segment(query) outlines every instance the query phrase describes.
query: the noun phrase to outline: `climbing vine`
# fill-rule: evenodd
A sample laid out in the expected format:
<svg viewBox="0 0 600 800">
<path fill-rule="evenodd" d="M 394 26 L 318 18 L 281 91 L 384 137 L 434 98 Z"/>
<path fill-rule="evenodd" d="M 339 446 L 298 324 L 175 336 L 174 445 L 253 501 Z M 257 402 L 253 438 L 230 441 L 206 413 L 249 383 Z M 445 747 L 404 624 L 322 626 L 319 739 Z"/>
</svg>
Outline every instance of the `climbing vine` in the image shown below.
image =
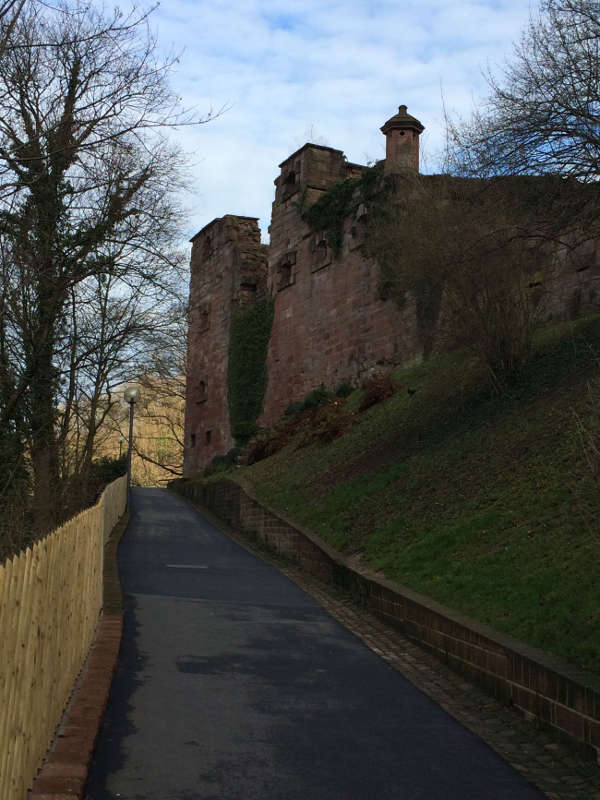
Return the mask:
<svg viewBox="0 0 600 800">
<path fill-rule="evenodd" d="M 312 205 L 303 211 L 303 218 L 313 230 L 323 232 L 327 243 L 336 256 L 340 253 L 343 241 L 343 232 L 345 220 L 354 215 L 361 204 L 373 201 L 381 187 L 381 177 L 383 173 L 383 161 L 372 167 L 366 168 L 359 178 L 349 178 L 335 184 L 321 197 Z"/>
<path fill-rule="evenodd" d="M 232 319 L 229 347 L 228 374 L 228 402 L 231 428 L 237 445 L 244 445 L 258 430 L 257 419 L 261 410 L 267 382 L 266 358 L 273 318 L 273 302 L 271 298 L 265 298 L 246 308 L 237 308 Z"/>
</svg>

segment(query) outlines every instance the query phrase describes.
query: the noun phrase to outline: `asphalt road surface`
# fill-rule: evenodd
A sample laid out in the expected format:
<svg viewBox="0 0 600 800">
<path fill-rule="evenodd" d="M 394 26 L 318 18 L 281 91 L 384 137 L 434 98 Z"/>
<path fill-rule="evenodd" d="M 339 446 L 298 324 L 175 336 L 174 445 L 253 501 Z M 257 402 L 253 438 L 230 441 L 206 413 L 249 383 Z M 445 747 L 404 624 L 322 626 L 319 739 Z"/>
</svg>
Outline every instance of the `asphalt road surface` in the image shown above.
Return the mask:
<svg viewBox="0 0 600 800">
<path fill-rule="evenodd" d="M 331 617 L 318 604 L 273 567 L 266 564 L 223 535 L 185 501 L 160 489 L 135 489 L 130 524 L 120 548 L 119 561 L 126 602 L 125 627 L 118 668 L 87 786 L 87 800 L 395 800 L 540 800 L 543 796 L 496 755 L 487 745 L 453 719 Z"/>
</svg>

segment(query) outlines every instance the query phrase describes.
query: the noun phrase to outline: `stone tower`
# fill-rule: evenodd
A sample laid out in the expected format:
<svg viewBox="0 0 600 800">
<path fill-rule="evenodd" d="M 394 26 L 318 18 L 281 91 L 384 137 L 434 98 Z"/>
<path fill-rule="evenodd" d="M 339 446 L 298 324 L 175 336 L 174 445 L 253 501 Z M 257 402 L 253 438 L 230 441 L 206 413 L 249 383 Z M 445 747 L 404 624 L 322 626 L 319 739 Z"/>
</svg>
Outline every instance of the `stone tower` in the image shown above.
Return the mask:
<svg viewBox="0 0 600 800">
<path fill-rule="evenodd" d="M 256 218 L 227 215 L 213 221 L 192 238 L 189 313 L 187 390 L 186 395 L 184 459 L 184 473 L 190 474 L 205 467 L 215 455 L 226 453 L 234 444 L 230 427 L 228 403 L 228 365 L 230 332 L 233 313 L 237 307 L 251 305 L 266 294 L 266 246 L 262 245 Z"/>
<path fill-rule="evenodd" d="M 300 400 L 322 383 L 333 390 L 344 381 L 358 382 L 375 370 L 383 370 L 416 356 L 416 330 L 412 305 L 400 312 L 392 300 L 383 300 L 379 295 L 380 273 L 378 264 L 363 254 L 362 247 L 368 208 L 359 202 L 344 220 L 340 246 L 335 252 L 325 230 L 312 229 L 302 213 L 340 182 L 351 179 L 357 189 L 366 167 L 348 161 L 341 150 L 308 143 L 279 165 L 282 173 L 276 178 L 270 235 L 268 286 L 274 301 L 274 315 L 267 361 L 268 383 L 259 424 L 266 426 L 276 421 L 292 401 Z"/>
<path fill-rule="evenodd" d="M 381 130 L 386 137 L 386 149 L 385 172 L 389 173 L 398 172 L 408 168 L 419 172 L 419 138 L 424 128 L 420 121 L 407 113 L 407 105 L 400 105 L 397 114 L 386 121 Z"/>
</svg>

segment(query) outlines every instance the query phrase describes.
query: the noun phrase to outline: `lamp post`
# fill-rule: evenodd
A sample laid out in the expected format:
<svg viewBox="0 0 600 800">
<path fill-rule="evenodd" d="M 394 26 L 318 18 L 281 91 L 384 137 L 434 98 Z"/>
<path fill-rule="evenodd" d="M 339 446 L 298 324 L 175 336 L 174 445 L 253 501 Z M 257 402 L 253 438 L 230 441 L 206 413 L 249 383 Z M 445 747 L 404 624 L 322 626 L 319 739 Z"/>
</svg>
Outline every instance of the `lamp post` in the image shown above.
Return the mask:
<svg viewBox="0 0 600 800">
<path fill-rule="evenodd" d="M 133 386 L 127 388 L 124 393 L 124 399 L 129 405 L 129 435 L 127 461 L 127 503 L 126 510 L 129 510 L 130 504 L 131 474 L 131 462 L 132 448 L 133 430 L 134 408 L 135 403 L 139 401 L 140 397 L 140 392 L 138 387 Z"/>
</svg>

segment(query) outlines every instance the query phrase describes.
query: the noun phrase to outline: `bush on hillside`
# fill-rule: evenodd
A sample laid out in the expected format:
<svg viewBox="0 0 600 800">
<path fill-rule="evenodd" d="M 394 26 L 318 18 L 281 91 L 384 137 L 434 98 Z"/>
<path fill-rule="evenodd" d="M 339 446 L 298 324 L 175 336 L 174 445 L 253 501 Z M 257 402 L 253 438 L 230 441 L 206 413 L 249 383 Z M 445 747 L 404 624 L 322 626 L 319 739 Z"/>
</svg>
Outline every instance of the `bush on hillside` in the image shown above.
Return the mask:
<svg viewBox="0 0 600 800">
<path fill-rule="evenodd" d="M 215 456 L 209 465 L 203 472 L 204 477 L 207 477 L 213 474 L 227 470 L 236 464 L 240 451 L 240 447 L 234 447 L 225 454 Z"/>
<path fill-rule="evenodd" d="M 353 387 L 351 383 L 347 381 L 343 381 L 336 388 L 335 393 L 336 397 L 345 398 L 349 396 L 353 391 Z"/>
<path fill-rule="evenodd" d="M 390 373 L 380 374 L 375 375 L 364 382 L 362 388 L 364 393 L 360 402 L 359 411 L 361 412 L 389 398 L 396 392 L 397 388 Z"/>
<path fill-rule="evenodd" d="M 288 405 L 284 412 L 284 416 L 293 416 L 304 410 L 304 405 L 302 401 L 297 401 Z"/>
<path fill-rule="evenodd" d="M 308 393 L 303 402 L 303 410 L 309 410 L 321 407 L 329 400 L 332 394 L 325 386 L 322 382 L 319 386 Z"/>
</svg>

